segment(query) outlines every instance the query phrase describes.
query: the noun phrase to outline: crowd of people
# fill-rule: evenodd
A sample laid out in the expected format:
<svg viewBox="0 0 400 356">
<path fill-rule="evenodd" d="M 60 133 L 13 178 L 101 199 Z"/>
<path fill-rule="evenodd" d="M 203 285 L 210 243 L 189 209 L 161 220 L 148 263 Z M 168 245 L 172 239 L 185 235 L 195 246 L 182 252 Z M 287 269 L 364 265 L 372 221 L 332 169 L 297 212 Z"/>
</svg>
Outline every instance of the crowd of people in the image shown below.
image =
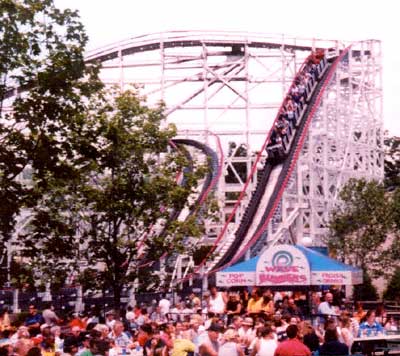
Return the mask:
<svg viewBox="0 0 400 356">
<path fill-rule="evenodd" d="M 337 290 L 329 291 L 322 297 L 319 292 L 314 292 L 308 301 L 305 293 L 281 292 L 256 287 L 239 291 L 222 291 L 212 286 L 201 298 L 194 293 L 174 304 L 165 296 L 146 305 L 129 306 L 121 312 L 109 311 L 103 316 L 95 308 L 83 313 L 74 313 L 68 318 L 59 317 L 50 305 L 39 312 L 33 304 L 29 308 L 29 313 L 24 320 L 11 322 L 8 313 L 3 311 L 0 315 L 0 356 L 53 356 L 57 355 L 86 356 L 100 355 L 105 356 L 129 355 L 214 356 L 295 356 L 328 355 L 347 355 L 352 353 L 353 342 L 355 337 L 397 330 L 398 324 L 380 307 L 375 310 L 364 310 L 360 303 L 355 304 L 353 310 L 343 308 L 341 295 Z M 309 304 L 313 312 L 319 317 L 314 320 L 309 318 L 305 311 Z M 362 350 L 368 355 L 372 350 Z"/>
</svg>

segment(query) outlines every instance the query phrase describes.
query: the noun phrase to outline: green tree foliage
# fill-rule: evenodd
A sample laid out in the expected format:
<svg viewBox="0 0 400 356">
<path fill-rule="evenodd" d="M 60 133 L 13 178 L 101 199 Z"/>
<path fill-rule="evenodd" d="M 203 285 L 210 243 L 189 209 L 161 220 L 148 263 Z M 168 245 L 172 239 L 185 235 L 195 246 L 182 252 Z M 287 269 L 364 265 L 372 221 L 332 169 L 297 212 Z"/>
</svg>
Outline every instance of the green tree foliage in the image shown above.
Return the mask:
<svg viewBox="0 0 400 356">
<path fill-rule="evenodd" d="M 386 290 L 385 290 L 383 295 L 384 299 L 389 300 L 393 300 L 400 301 L 400 267 L 397 267 L 392 277 L 388 283 Z"/>
<path fill-rule="evenodd" d="M 354 286 L 353 297 L 354 300 L 361 301 L 375 301 L 378 299 L 378 295 L 377 291 L 375 287 L 372 283 L 371 279 L 368 273 L 364 270 L 363 277 L 363 284 Z"/>
<path fill-rule="evenodd" d="M 385 173 L 385 186 L 387 190 L 392 190 L 396 189 L 400 187 L 400 137 L 385 137 L 384 143 L 386 148 L 385 157 L 385 167 L 384 165 Z"/>
<path fill-rule="evenodd" d="M 85 65 L 83 54 L 87 39 L 76 13 L 69 10 L 61 11 L 55 8 L 51 0 L 1 0 L 0 6 L 0 190 L 0 248 L 10 239 L 22 206 L 33 203 L 37 198 L 30 187 L 23 184 L 17 179 L 26 168 L 35 169 L 38 184 L 45 186 L 45 178 L 49 171 L 56 176 L 67 176 L 71 170 L 66 159 L 72 151 L 68 143 L 62 139 L 72 131 L 76 131 L 79 124 L 76 119 L 85 109 L 85 101 L 102 86 L 97 78 L 97 67 Z"/>
<path fill-rule="evenodd" d="M 341 260 L 369 271 L 372 276 L 378 276 L 387 271 L 393 260 L 393 246 L 394 242 L 387 238 L 389 233 L 393 232 L 392 200 L 386 193 L 383 185 L 374 181 L 369 182 L 364 179 L 359 180 L 351 179 L 344 187 L 340 194 L 341 203 L 332 213 L 329 227 L 331 232 L 327 242 L 329 249 Z"/>
<path fill-rule="evenodd" d="M 114 289 L 115 300 L 118 305 L 122 286 L 135 280 L 139 285 L 148 286 L 153 282 L 161 285 L 160 276 L 153 273 L 154 263 L 190 248 L 191 238 L 201 234 L 206 211 L 201 211 L 202 217 L 194 215 L 179 220 L 170 218 L 193 200 L 187 198 L 194 192 L 199 177 L 204 175 L 205 167 L 194 167 L 192 171 L 185 171 L 183 182 L 176 180 L 177 173 L 190 165 L 185 154 L 170 147 L 169 143 L 176 133 L 174 127 L 161 128 L 164 118 L 163 105 L 151 110 L 135 92 L 118 93 L 105 92 L 98 78 L 98 65 L 85 63 L 83 55 L 87 37 L 76 13 L 70 10 L 60 11 L 54 7 L 52 0 L 2 0 L 0 4 L 0 107 L 2 120 L 0 124 L 0 227 L 1 243 L 5 244 L 11 237 L 18 218 L 31 216 L 30 224 L 19 236 L 19 253 L 30 262 L 35 277 L 60 285 L 67 274 L 81 281 L 89 276 L 93 276 L 93 285 Z M 33 178 L 26 184 L 18 178 L 29 169 Z"/>
<path fill-rule="evenodd" d="M 190 164 L 184 152 L 171 148 L 170 141 L 175 135 L 174 127 L 160 128 L 164 119 L 162 106 L 152 109 L 144 105 L 136 93 L 126 92 L 119 95 L 109 95 L 105 101 L 100 100 L 92 103 L 78 133 L 63 138 L 74 148 L 69 160 L 73 171 L 64 177 L 48 172 L 45 180 L 35 176 L 36 188 L 42 198 L 32 209 L 33 217 L 29 232 L 20 240 L 24 255 L 40 267 L 44 276 L 54 276 L 54 271 L 70 269 L 88 275 L 92 274 L 99 287 L 114 289 L 115 305 L 118 305 L 122 288 L 135 280 L 146 286 L 156 283 L 160 288 L 164 286 L 153 272 L 154 262 L 178 252 L 182 252 L 191 247 L 189 237 L 196 237 L 204 231 L 198 216 L 194 215 L 182 220 L 171 219 L 173 212 L 180 211 L 185 207 L 193 209 L 188 198 L 195 190 L 198 178 L 205 174 L 203 167 L 194 167 L 194 171 L 185 171 L 183 184 L 176 180 L 177 172 L 182 172 Z"/>
</svg>

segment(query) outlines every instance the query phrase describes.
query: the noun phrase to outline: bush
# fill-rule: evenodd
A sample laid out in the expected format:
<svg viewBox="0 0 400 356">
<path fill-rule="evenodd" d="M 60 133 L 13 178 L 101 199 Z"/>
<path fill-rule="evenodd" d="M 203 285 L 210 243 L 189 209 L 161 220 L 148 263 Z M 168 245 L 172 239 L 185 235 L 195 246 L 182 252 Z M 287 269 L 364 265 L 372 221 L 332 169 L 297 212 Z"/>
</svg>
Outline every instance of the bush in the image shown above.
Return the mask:
<svg viewBox="0 0 400 356">
<path fill-rule="evenodd" d="M 383 298 L 387 300 L 400 300 L 400 268 L 398 267 L 397 267 L 391 279 L 388 283 L 385 292 L 384 290 Z"/>
<path fill-rule="evenodd" d="M 364 269 L 363 276 L 363 284 L 355 286 L 354 287 L 353 298 L 354 300 L 363 301 L 374 301 L 378 300 L 378 295 L 377 291 L 375 287 L 372 283 L 371 279 L 366 271 Z"/>
</svg>

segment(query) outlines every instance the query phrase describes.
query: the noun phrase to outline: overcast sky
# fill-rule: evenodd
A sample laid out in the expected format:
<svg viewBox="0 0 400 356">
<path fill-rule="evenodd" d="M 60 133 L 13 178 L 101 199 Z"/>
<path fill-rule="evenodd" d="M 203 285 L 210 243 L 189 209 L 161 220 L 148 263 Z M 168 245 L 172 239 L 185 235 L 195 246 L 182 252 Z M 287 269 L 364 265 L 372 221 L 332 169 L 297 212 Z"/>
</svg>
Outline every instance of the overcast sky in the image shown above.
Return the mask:
<svg viewBox="0 0 400 356">
<path fill-rule="evenodd" d="M 400 62 L 399 19 L 396 1 L 348 0 L 323 1 L 319 0 L 250 0 L 246 1 L 228 0 L 203 0 L 199 1 L 181 0 L 54 0 L 58 7 L 65 8 L 78 9 L 90 39 L 88 49 L 93 49 L 134 36 L 163 31 L 174 30 L 234 30 L 275 34 L 284 34 L 301 37 L 346 40 L 356 40 L 375 39 L 382 40 L 383 46 L 384 119 L 386 128 L 393 135 L 400 136 L 400 107 L 398 100 L 400 89 Z"/>
</svg>

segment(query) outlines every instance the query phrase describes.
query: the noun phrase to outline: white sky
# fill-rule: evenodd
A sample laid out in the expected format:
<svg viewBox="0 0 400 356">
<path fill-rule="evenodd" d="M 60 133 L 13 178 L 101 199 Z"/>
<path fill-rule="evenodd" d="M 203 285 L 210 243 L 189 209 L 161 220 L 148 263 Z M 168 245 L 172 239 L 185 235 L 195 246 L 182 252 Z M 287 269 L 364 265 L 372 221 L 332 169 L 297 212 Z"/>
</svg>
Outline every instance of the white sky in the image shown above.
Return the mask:
<svg viewBox="0 0 400 356">
<path fill-rule="evenodd" d="M 93 49 L 134 36 L 163 31 L 174 30 L 233 30 L 291 35 L 298 37 L 347 40 L 380 39 L 383 44 L 383 56 L 384 114 L 385 128 L 389 130 L 390 134 L 400 136 L 400 105 L 396 102 L 400 92 L 400 62 L 399 19 L 396 1 L 382 0 L 333 0 L 329 1 L 317 0 L 252 0 L 245 1 L 231 0 L 139 0 L 55 0 L 56 5 L 62 8 L 78 9 L 83 23 L 90 38 L 88 49 Z"/>
</svg>

